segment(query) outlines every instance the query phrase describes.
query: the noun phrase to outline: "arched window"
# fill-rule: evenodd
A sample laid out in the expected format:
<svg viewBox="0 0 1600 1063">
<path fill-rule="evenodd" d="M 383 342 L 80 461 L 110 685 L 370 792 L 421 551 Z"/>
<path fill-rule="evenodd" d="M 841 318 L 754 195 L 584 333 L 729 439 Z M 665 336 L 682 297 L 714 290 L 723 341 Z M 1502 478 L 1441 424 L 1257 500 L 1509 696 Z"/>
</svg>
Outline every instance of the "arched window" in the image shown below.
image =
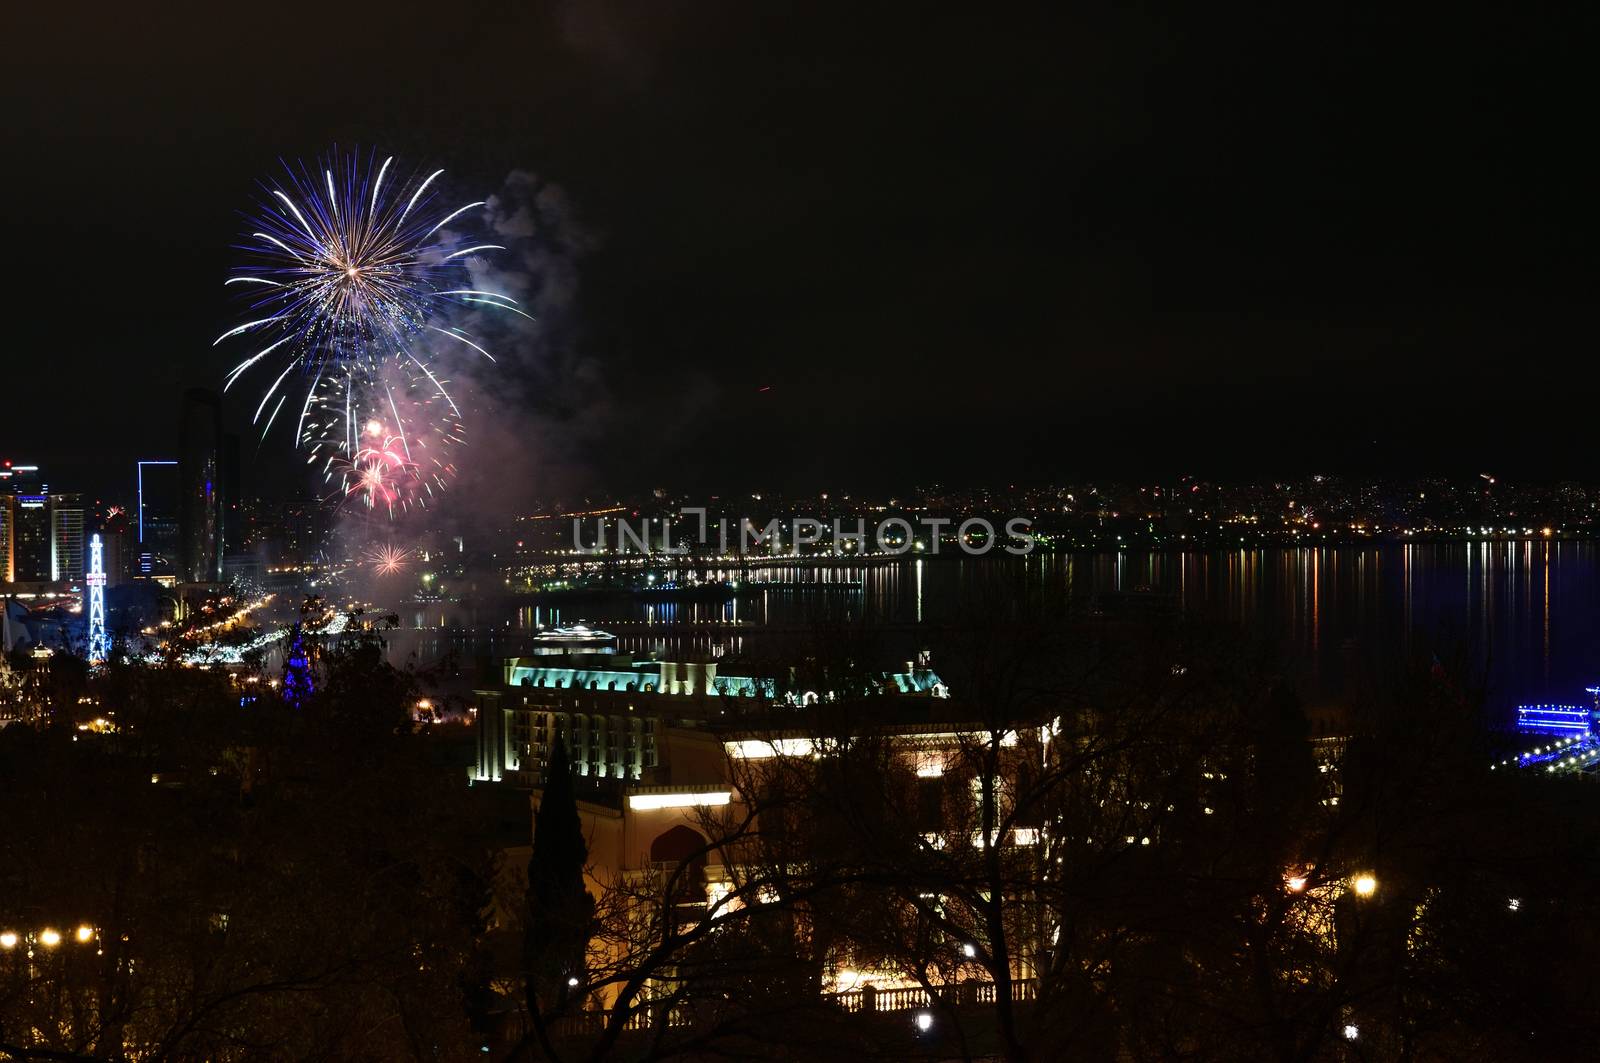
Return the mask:
<svg viewBox="0 0 1600 1063">
<path fill-rule="evenodd" d="M 650 848 L 650 862 L 675 866 L 695 856 L 703 866 L 705 838 L 697 831 L 683 824 L 677 824 L 653 839 Z"/>
<path fill-rule="evenodd" d="M 700 833 L 680 823 L 659 835 L 650 845 L 650 860 L 660 870 L 662 889 L 670 880 L 673 884 L 671 895 L 663 898 L 673 915 L 673 921 L 681 927 L 697 922 L 703 917 L 707 900 L 704 870 L 706 861 L 703 849 L 706 841 Z"/>
</svg>

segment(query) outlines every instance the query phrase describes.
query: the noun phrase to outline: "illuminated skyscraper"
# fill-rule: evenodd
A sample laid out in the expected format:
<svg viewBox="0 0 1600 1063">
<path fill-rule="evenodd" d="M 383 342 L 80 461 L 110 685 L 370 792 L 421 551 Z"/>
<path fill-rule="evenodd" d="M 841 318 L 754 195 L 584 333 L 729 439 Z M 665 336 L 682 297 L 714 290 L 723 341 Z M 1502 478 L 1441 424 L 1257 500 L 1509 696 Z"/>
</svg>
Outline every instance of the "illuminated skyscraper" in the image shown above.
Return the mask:
<svg viewBox="0 0 1600 1063">
<path fill-rule="evenodd" d="M 173 575 L 178 563 L 178 513 L 179 509 L 178 462 L 170 459 L 148 459 L 136 461 L 136 482 L 137 506 L 134 519 L 135 539 L 135 555 L 129 574 L 147 577 Z"/>
<path fill-rule="evenodd" d="M 81 494 L 50 494 L 49 501 L 51 529 L 51 580 L 81 580 L 86 574 L 85 538 L 85 517 Z"/>
<path fill-rule="evenodd" d="M 0 466 L 0 581 L 7 582 L 48 578 L 48 573 L 42 576 L 20 573 L 32 573 L 39 561 L 39 525 L 42 515 L 42 491 L 37 466 L 16 464 L 8 460 Z M 48 526 L 44 530 L 47 551 Z"/>
<path fill-rule="evenodd" d="M 84 513 L 80 494 L 52 492 L 40 473 L 38 466 L 0 462 L 0 582 L 39 582 L 82 579 L 84 572 Z"/>
<path fill-rule="evenodd" d="M 223 509 L 221 475 L 221 403 L 216 392 L 204 389 L 191 389 L 184 394 L 180 426 L 179 483 L 180 579 L 189 582 L 216 582 L 222 580 L 223 532 Z"/>
<path fill-rule="evenodd" d="M 41 582 L 51 580 L 51 533 L 48 495 L 39 494 L 19 494 L 13 495 L 13 580 L 20 582 Z"/>
</svg>

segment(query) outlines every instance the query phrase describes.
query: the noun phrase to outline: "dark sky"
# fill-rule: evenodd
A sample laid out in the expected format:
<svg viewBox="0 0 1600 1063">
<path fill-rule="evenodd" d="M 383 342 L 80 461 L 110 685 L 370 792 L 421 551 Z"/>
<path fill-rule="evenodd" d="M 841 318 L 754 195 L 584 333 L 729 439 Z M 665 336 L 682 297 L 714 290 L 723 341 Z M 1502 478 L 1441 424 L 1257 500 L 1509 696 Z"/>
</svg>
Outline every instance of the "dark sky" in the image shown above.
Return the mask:
<svg viewBox="0 0 1600 1063">
<path fill-rule="evenodd" d="M 648 485 L 846 487 L 1084 475 L 1375 470 L 1592 475 L 1595 450 L 1593 24 L 1509 5 L 1459 5 L 1425 14 L 1329 5 L 1064 5 L 1040 16 L 978 6 L 728 2 L 512 3 L 408 5 L 100 5 L 84 12 L 42 3 L 6 16 L 7 155 L 0 204 L 15 270 L 5 292 L 7 369 L 0 449 L 88 478 L 173 445 L 178 390 L 218 382 L 227 364 L 209 344 L 233 319 L 220 285 L 256 181 L 289 159 L 357 145 L 444 167 L 463 194 L 495 190 L 516 169 L 558 185 L 591 241 L 559 358 L 510 367 L 502 424 L 550 453 L 551 483 L 599 491 Z M 252 459 L 254 472 L 293 465 L 281 438 Z"/>
</svg>

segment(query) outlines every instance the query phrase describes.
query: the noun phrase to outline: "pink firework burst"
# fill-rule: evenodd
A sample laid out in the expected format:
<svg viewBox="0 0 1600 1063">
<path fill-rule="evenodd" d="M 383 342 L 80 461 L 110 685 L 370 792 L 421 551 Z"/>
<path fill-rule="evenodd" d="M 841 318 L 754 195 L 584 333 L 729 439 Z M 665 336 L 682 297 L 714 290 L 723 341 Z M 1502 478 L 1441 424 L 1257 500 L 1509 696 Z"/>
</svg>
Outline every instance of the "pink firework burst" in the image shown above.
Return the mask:
<svg viewBox="0 0 1600 1063">
<path fill-rule="evenodd" d="M 368 561 L 379 575 L 386 576 L 393 575 L 404 570 L 411 558 L 409 549 L 389 544 L 384 544 L 374 548 L 368 556 Z"/>
</svg>

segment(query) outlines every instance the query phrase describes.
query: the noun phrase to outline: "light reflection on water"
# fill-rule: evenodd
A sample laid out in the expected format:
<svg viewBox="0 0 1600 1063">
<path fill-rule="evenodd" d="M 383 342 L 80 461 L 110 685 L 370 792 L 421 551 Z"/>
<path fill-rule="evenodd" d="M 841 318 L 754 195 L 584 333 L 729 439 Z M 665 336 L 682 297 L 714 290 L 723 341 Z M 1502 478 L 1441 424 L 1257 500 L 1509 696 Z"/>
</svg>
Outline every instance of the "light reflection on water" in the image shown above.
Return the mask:
<svg viewBox="0 0 1600 1063">
<path fill-rule="evenodd" d="M 1087 602 L 1110 595 L 1163 596 L 1182 608 L 1280 642 L 1314 690 L 1337 692 L 1355 655 L 1379 671 L 1413 653 L 1464 651 L 1489 678 L 1491 701 L 1502 707 L 1521 700 L 1574 701 L 1600 676 L 1600 543 L 1526 541 L 1182 552 L 1136 552 L 944 559 L 905 559 L 894 564 L 759 568 L 725 575 L 747 581 L 740 596 L 723 601 L 605 599 L 418 606 L 402 614 L 408 629 L 395 637 L 392 652 L 430 661 L 452 650 L 464 657 L 527 653 L 537 626 L 585 621 L 615 632 L 621 649 L 712 656 L 741 649 L 746 632 L 809 625 L 821 618 L 864 620 L 900 627 L 953 621 L 975 594 L 1020 582 L 1060 589 Z"/>
</svg>

